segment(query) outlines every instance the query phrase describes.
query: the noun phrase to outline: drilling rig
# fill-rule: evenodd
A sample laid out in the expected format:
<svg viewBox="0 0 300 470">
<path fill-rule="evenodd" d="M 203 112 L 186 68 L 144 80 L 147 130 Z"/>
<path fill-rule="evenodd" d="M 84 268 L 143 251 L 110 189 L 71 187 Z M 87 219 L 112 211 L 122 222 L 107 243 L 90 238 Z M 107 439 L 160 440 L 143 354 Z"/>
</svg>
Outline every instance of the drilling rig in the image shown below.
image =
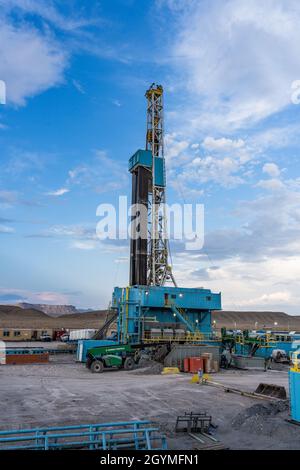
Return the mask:
<svg viewBox="0 0 300 470">
<path fill-rule="evenodd" d="M 147 111 L 146 148 L 137 150 L 129 160 L 129 170 L 132 176 L 132 234 L 130 246 L 130 264 L 129 287 L 114 287 L 111 306 L 118 323 L 118 344 L 126 344 L 141 345 L 180 342 L 198 342 L 210 339 L 211 331 L 211 310 L 221 310 L 221 294 L 202 288 L 182 288 L 177 286 L 170 263 L 169 242 L 167 234 L 166 199 L 166 174 L 164 150 L 164 116 L 163 87 L 153 83 L 146 92 Z"/>
<path fill-rule="evenodd" d="M 145 348 L 149 348 L 157 353 L 162 348 L 169 350 L 174 343 L 208 344 L 212 339 L 211 310 L 221 310 L 221 294 L 204 288 L 183 288 L 176 285 L 170 261 L 169 242 L 167 234 L 166 199 L 166 178 L 164 148 L 164 116 L 163 89 L 161 85 L 152 84 L 145 94 L 147 102 L 147 124 L 145 149 L 138 149 L 129 160 L 129 171 L 132 176 L 132 200 L 129 287 L 114 287 L 108 321 L 96 334 L 93 340 L 79 342 L 76 358 L 81 361 L 88 357 L 87 365 L 95 372 L 101 372 L 103 367 L 120 366 L 126 368 L 133 367 L 135 352 Z M 108 328 L 113 322 L 117 322 L 117 339 L 103 339 Z"/>
<path fill-rule="evenodd" d="M 131 158 L 129 162 L 129 170 L 132 175 L 132 207 L 135 212 L 132 216 L 133 235 L 137 234 L 139 225 L 139 237 L 131 236 L 130 259 L 130 285 L 163 286 L 166 282 L 171 281 L 175 287 L 176 283 L 169 262 L 169 250 L 167 234 L 166 199 L 166 187 L 164 145 L 164 122 L 163 89 L 160 85 L 152 84 L 150 88 L 146 91 L 147 107 L 146 149 L 137 151 Z M 133 223 L 138 217 L 138 224 Z"/>
</svg>

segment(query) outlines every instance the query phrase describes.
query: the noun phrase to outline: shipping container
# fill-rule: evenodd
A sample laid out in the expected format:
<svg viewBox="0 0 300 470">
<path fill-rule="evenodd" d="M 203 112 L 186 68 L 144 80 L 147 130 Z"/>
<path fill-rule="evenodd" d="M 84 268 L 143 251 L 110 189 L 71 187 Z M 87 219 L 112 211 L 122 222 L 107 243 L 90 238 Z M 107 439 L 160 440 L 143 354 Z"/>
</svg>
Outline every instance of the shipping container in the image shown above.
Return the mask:
<svg viewBox="0 0 300 470">
<path fill-rule="evenodd" d="M 194 374 L 201 370 L 203 371 L 203 359 L 200 357 L 190 357 L 189 360 L 189 372 Z"/>
</svg>

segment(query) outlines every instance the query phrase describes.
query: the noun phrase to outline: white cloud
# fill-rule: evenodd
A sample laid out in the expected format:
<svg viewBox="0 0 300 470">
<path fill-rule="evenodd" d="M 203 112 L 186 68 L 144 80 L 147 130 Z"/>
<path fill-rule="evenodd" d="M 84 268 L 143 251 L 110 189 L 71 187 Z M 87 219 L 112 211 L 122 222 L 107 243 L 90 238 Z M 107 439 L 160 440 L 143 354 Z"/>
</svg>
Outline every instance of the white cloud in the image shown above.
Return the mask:
<svg viewBox="0 0 300 470">
<path fill-rule="evenodd" d="M 89 240 L 96 238 L 96 229 L 85 225 L 81 225 L 56 225 L 51 227 L 45 232 L 42 234 L 52 237 L 66 237 Z"/>
<path fill-rule="evenodd" d="M 43 35 L 36 29 L 31 26 L 22 25 L 17 27 L 0 18 L 0 75 L 7 85 L 7 102 L 18 105 L 24 105 L 27 98 L 31 97 L 63 82 L 64 78 L 64 72 L 68 64 L 68 54 L 55 39 L 49 35 Z"/>
<path fill-rule="evenodd" d="M 281 175 L 279 174 L 281 173 L 279 167 L 274 163 L 266 163 L 263 167 L 263 172 L 274 178 L 275 178 Z"/>
<path fill-rule="evenodd" d="M 240 168 L 237 162 L 233 158 L 227 157 L 220 159 L 210 156 L 208 156 L 203 158 L 197 157 L 192 161 L 189 167 L 188 173 L 192 179 L 201 183 L 213 182 L 225 187 L 231 187 L 242 183 L 243 179 L 237 174 Z"/>
<path fill-rule="evenodd" d="M 117 107 L 121 107 L 122 105 L 122 103 L 120 101 L 116 99 L 117 100 L 113 100 L 113 104 Z"/>
<path fill-rule="evenodd" d="M 103 193 L 113 191 L 117 191 L 129 184 L 126 168 L 121 165 L 111 157 L 103 150 L 96 150 L 92 159 L 81 164 L 70 170 L 68 174 L 69 177 L 67 181 L 67 185 L 79 185 L 83 187 L 91 187 L 96 193 Z"/>
<path fill-rule="evenodd" d="M 172 247 L 174 270 L 177 282 L 181 285 L 192 287 L 206 286 L 217 292 L 222 291 L 224 309 L 282 310 L 299 315 L 300 296 L 299 292 L 300 270 L 300 184 L 293 186 L 290 181 L 285 181 L 282 189 L 269 192 L 252 200 L 239 202 L 237 211 L 228 214 L 228 225 L 205 233 L 204 249 L 194 252 L 184 251 L 182 245 Z"/>
<path fill-rule="evenodd" d="M 77 240 L 73 242 L 71 246 L 74 248 L 81 250 L 86 250 L 88 251 L 93 250 L 95 249 L 97 245 L 96 241 L 90 240 Z"/>
<path fill-rule="evenodd" d="M 234 140 L 226 138 L 222 138 L 216 139 L 212 137 L 208 136 L 204 139 L 202 145 L 206 150 L 213 151 L 225 151 L 230 152 L 230 151 L 243 148 L 245 145 L 245 141 L 241 139 Z"/>
<path fill-rule="evenodd" d="M 47 192 L 46 195 L 58 197 L 63 195 L 69 192 L 70 190 L 66 188 L 62 188 L 58 189 L 54 191 Z"/>
<path fill-rule="evenodd" d="M 183 121 L 187 117 L 189 129 L 197 130 L 206 126 L 233 130 L 256 122 L 281 110 L 291 104 L 291 83 L 300 76 L 300 69 L 298 45 L 300 41 L 300 3 L 296 0 L 285 1 L 281 0 L 254 0 L 250 2 L 238 0 L 217 0 L 213 2 L 192 2 L 183 15 L 171 2 L 170 6 L 176 16 L 176 35 L 173 30 L 167 45 L 172 51 L 172 63 L 177 67 L 173 85 L 185 83 L 190 94 L 190 109 L 186 115 L 181 114 L 183 110 L 178 108 L 177 112 Z"/>
<path fill-rule="evenodd" d="M 2 203 L 6 203 L 11 204 L 15 202 L 17 200 L 18 194 L 16 191 L 4 190 L 0 190 L 0 202 Z"/>
<path fill-rule="evenodd" d="M 24 20 L 27 15 L 37 15 L 43 18 L 44 21 L 59 29 L 66 31 L 76 31 L 79 29 L 91 24 L 95 24 L 98 20 L 94 18 L 89 20 L 80 16 L 72 11 L 65 15 L 60 13 L 53 0 L 5 0 L 5 4 L 0 8 L 7 14 L 13 12 L 21 15 Z"/>
<path fill-rule="evenodd" d="M 165 137 L 165 155 L 167 160 L 171 160 L 172 159 L 177 157 L 189 147 L 189 142 L 186 140 L 180 140 L 179 136 L 175 133 L 171 133 L 173 134 L 167 134 Z M 169 161 L 168 162 L 169 165 Z"/>
<path fill-rule="evenodd" d="M 0 224 L 0 234 L 10 234 L 14 232 L 15 230 L 11 227 L 10 227 Z"/>
<path fill-rule="evenodd" d="M 268 294 L 262 294 L 261 296 L 254 298 L 256 297 L 249 299 L 241 300 L 238 302 L 239 306 L 244 307 L 255 307 L 258 305 L 265 306 L 277 304 L 276 305 L 282 304 L 285 305 L 289 304 L 289 303 L 291 299 L 291 293 L 287 291 L 278 291 L 280 292 L 275 292 Z"/>
<path fill-rule="evenodd" d="M 200 144 L 198 143 L 195 143 L 191 144 L 191 149 L 194 150 L 198 150 L 200 146 Z"/>
<path fill-rule="evenodd" d="M 123 256 L 125 257 L 120 257 L 115 259 L 114 262 L 118 264 L 124 264 L 129 263 L 129 259 L 128 256 Z"/>
<path fill-rule="evenodd" d="M 77 80 L 73 79 L 72 82 L 74 86 L 77 90 L 79 93 L 84 94 L 86 93 L 84 88 L 81 83 Z"/>
<path fill-rule="evenodd" d="M 30 303 L 39 303 L 62 304 L 68 304 L 69 300 L 66 295 L 58 292 L 44 291 L 31 291 L 23 289 L 17 289 L 12 288 L 8 289 L 0 286 L 0 296 L 6 303 L 10 302 L 22 301 Z"/>
<path fill-rule="evenodd" d="M 15 191 L 4 190 L 0 190 L 0 208 L 7 209 L 11 207 L 15 204 L 17 203 L 19 196 L 17 192 Z"/>
<path fill-rule="evenodd" d="M 284 183 L 280 180 L 275 178 L 272 178 L 268 180 L 261 180 L 255 185 L 258 187 L 268 190 L 276 191 L 281 190 L 285 187 Z"/>
<path fill-rule="evenodd" d="M 82 14 L 83 10 L 77 10 L 70 1 L 63 14 L 55 0 L 7 0 L 1 2 L 0 13 L 0 78 L 6 82 L 7 88 L 7 102 L 19 106 L 25 104 L 28 98 L 32 97 L 52 87 L 61 85 L 65 79 L 65 72 L 69 65 L 71 55 L 79 50 L 85 50 L 91 53 L 108 55 L 108 53 L 97 46 L 93 34 L 85 28 L 91 26 L 99 26 L 101 20 L 95 15 L 91 18 L 87 18 Z M 80 92 L 84 93 L 82 85 L 74 79 L 73 84 Z M 59 34 L 63 31 L 63 41 Z"/>
</svg>

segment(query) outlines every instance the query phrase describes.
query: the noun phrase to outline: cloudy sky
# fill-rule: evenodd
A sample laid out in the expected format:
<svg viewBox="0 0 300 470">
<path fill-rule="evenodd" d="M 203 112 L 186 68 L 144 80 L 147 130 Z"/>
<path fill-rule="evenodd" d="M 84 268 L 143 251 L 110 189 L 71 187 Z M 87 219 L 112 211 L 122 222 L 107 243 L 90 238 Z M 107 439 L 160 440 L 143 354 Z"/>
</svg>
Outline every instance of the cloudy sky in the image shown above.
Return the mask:
<svg viewBox="0 0 300 470">
<path fill-rule="evenodd" d="M 172 243 L 174 274 L 180 286 L 205 286 L 222 293 L 224 309 L 279 310 L 300 315 L 300 164 L 299 160 L 300 76 L 300 4 L 298 0 L 116 0 L 69 0 L 1 0 L 0 5 L 0 79 L 7 83 L 7 104 L 0 106 L 0 302 L 21 301 L 74 304 L 80 307 L 106 307 L 114 285 L 128 284 L 128 245 L 125 241 L 103 242 L 96 238 L 97 206 L 101 203 L 117 203 L 118 195 L 130 195 L 130 176 L 127 172 L 128 158 L 145 142 L 145 89 L 154 81 L 163 84 L 165 92 L 166 149 L 169 202 L 201 203 L 205 205 L 205 244 L 201 251 L 186 251 L 181 243 Z"/>
</svg>

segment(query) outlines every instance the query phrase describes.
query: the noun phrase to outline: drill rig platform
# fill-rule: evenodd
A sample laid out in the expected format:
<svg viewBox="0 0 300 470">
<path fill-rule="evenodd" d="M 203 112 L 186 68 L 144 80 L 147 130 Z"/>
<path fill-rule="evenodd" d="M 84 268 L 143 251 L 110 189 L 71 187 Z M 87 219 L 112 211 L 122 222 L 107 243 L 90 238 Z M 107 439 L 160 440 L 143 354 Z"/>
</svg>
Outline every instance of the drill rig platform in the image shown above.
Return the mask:
<svg viewBox="0 0 300 470">
<path fill-rule="evenodd" d="M 113 292 L 111 307 L 118 319 L 118 342 L 124 344 L 144 344 L 164 342 L 202 342 L 211 338 L 211 310 L 221 310 L 221 294 L 202 288 L 182 288 L 177 286 L 169 259 L 169 241 L 167 237 L 166 196 L 166 176 L 164 150 L 164 117 L 163 88 L 159 85 L 152 84 L 145 94 L 147 101 L 147 117 L 146 148 L 137 150 L 129 160 L 129 170 L 132 175 L 132 208 L 139 208 L 131 216 L 133 229 L 139 236 L 132 236 L 130 248 L 130 266 L 129 287 L 124 288 L 116 287 Z"/>
<path fill-rule="evenodd" d="M 163 88 L 159 85 L 152 84 L 145 94 L 147 101 L 147 125 L 145 149 L 138 149 L 129 160 L 129 170 L 132 176 L 132 203 L 131 222 L 132 234 L 130 244 L 130 264 L 129 287 L 114 287 L 111 305 L 108 313 L 110 318 L 91 341 L 80 341 L 77 352 L 77 360 L 81 362 L 87 358 L 89 349 L 93 348 L 94 354 L 100 356 L 111 351 L 116 362 L 120 361 L 115 352 L 116 348 L 122 352 L 125 345 L 137 351 L 144 348 L 159 349 L 162 344 L 170 346 L 175 343 L 194 343 L 211 344 L 216 342 L 212 335 L 211 310 L 221 310 L 221 294 L 204 288 L 185 288 L 177 286 L 170 261 L 169 242 L 167 235 L 166 198 L 166 173 L 164 151 L 164 119 Z M 104 339 L 107 327 L 113 320 L 117 325 L 117 338 L 111 341 Z M 123 353 L 122 360 L 127 359 Z"/>
<path fill-rule="evenodd" d="M 214 294 L 209 289 L 199 288 L 184 288 L 168 286 L 134 286 L 125 288 L 115 288 L 113 293 L 112 306 L 118 313 L 118 342 L 124 344 L 145 344 L 183 342 L 204 342 L 211 340 L 211 310 L 217 310 L 221 308 L 221 293 Z"/>
</svg>

